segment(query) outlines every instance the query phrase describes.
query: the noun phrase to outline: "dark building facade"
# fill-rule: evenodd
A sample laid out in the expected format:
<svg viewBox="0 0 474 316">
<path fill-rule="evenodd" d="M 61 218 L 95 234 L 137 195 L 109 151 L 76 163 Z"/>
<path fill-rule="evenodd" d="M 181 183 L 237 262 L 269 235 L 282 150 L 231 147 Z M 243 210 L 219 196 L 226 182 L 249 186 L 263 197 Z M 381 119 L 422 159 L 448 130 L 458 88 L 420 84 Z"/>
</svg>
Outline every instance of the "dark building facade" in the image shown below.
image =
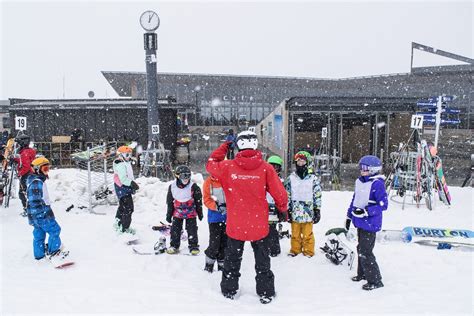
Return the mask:
<svg viewBox="0 0 474 316">
<path fill-rule="evenodd" d="M 462 112 L 460 117 L 464 128 L 470 128 L 472 124 L 471 112 L 474 93 L 472 88 L 473 72 L 473 65 L 460 65 L 456 66 L 444 66 L 413 68 L 411 73 L 340 79 L 328 79 L 244 76 L 164 73 L 158 73 L 158 90 L 160 97 L 173 96 L 181 103 L 195 104 L 198 112 L 195 120 L 191 112 L 189 124 L 208 125 L 238 125 L 244 121 L 254 125 L 265 117 L 284 99 L 292 97 L 349 97 L 398 98 L 424 98 L 444 94 L 457 96 L 453 106 L 461 108 Z M 118 94 L 123 97 L 142 98 L 146 95 L 146 78 L 145 73 L 137 72 L 116 72 L 102 71 L 104 76 Z"/>
</svg>

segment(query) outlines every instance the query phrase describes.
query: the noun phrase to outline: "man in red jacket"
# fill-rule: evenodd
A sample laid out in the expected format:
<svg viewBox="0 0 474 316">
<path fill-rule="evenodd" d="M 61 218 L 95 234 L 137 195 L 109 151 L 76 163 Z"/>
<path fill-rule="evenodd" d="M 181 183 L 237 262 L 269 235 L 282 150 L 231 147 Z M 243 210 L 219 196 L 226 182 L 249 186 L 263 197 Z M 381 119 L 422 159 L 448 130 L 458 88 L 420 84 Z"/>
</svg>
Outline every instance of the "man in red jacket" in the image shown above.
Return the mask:
<svg viewBox="0 0 474 316">
<path fill-rule="evenodd" d="M 250 131 L 243 131 L 237 137 L 236 144 L 239 151 L 233 160 L 224 160 L 228 149 L 231 143 L 227 142 L 223 144 L 212 153 L 206 166 L 207 171 L 221 182 L 225 194 L 227 211 L 227 226 L 226 231 L 228 238 L 225 254 L 224 265 L 221 284 L 221 290 L 224 296 L 233 300 L 239 287 L 240 268 L 245 241 L 250 241 L 254 252 L 256 274 L 256 289 L 262 303 L 269 303 L 275 295 L 274 282 L 274 276 L 270 268 L 270 262 L 268 242 L 269 227 L 268 222 L 268 204 L 266 198 L 266 191 L 271 194 L 282 219 L 286 221 L 288 217 L 287 209 L 288 199 L 285 189 L 273 167 L 263 160 L 261 152 L 257 150 L 258 142 L 256 134 Z"/>
<path fill-rule="evenodd" d="M 20 214 L 23 216 L 27 216 L 26 209 L 27 200 L 26 197 L 26 180 L 28 176 L 32 171 L 31 166 L 32 161 L 36 158 L 36 150 L 29 147 L 30 141 L 30 137 L 26 135 L 18 135 L 15 139 L 20 148 L 19 152 L 14 158 L 15 162 L 17 165 L 17 173 L 20 178 L 19 195 L 23 208 L 23 213 Z"/>
</svg>

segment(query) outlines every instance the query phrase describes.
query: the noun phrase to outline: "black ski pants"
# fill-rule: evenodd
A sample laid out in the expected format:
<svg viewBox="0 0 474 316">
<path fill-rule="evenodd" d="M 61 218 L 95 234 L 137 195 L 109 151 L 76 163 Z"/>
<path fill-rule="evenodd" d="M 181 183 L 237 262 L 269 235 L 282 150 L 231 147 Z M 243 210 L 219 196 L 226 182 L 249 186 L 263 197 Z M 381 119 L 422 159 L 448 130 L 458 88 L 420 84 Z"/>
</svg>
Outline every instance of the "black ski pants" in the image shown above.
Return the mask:
<svg viewBox="0 0 474 316">
<path fill-rule="evenodd" d="M 376 232 L 369 232 L 358 228 L 358 243 L 357 247 L 358 255 L 358 267 L 357 272 L 358 276 L 364 276 L 369 283 L 375 283 L 380 282 L 382 278 L 380 272 L 376 259 L 373 253 L 374 248 L 376 239 Z"/>
<path fill-rule="evenodd" d="M 127 195 L 119 199 L 119 206 L 117 210 L 116 217 L 118 220 L 118 224 L 122 226 L 122 230 L 123 232 L 129 228 L 131 224 L 132 218 L 132 214 L 134 210 L 134 208 L 133 199 L 131 195 Z"/>
<path fill-rule="evenodd" d="M 195 249 L 199 249 L 198 239 L 198 235 L 197 218 L 191 218 L 185 219 L 173 217 L 172 221 L 170 241 L 170 246 L 179 249 L 181 241 L 181 234 L 183 226 L 183 221 L 186 220 L 185 227 L 188 237 L 188 246 L 190 250 Z"/>
<path fill-rule="evenodd" d="M 24 210 L 25 209 L 26 211 L 27 201 L 26 192 L 27 186 L 26 182 L 29 174 L 28 174 L 21 176 L 20 180 L 19 189 L 19 197 L 21 201 Z"/>
<path fill-rule="evenodd" d="M 209 245 L 205 252 L 206 256 L 214 260 L 223 261 L 225 256 L 224 252 L 226 247 L 227 240 L 226 229 L 226 222 L 220 222 L 218 223 L 209 223 Z"/>
<path fill-rule="evenodd" d="M 277 223 L 272 223 L 270 224 L 269 225 L 269 233 L 268 237 L 269 241 L 268 240 L 269 246 L 269 252 L 271 256 L 276 256 L 280 254 L 281 252 L 280 244 L 279 239 L 279 234 L 277 228 Z"/>
<path fill-rule="evenodd" d="M 223 269 L 221 285 L 221 290 L 223 294 L 235 294 L 239 287 L 240 271 L 245 242 L 228 237 Z M 255 260 L 256 282 L 256 291 L 259 296 L 275 296 L 274 279 L 274 275 L 270 268 L 271 268 L 268 244 L 268 236 L 260 240 L 251 242 L 254 253 Z"/>
</svg>

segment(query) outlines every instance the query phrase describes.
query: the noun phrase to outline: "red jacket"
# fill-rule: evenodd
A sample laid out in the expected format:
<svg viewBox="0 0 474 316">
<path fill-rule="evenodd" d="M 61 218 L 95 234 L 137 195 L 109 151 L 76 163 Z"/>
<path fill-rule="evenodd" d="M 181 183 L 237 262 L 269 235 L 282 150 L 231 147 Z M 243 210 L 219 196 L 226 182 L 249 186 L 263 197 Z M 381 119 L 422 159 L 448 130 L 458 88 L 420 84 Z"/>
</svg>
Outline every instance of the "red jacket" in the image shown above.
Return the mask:
<svg viewBox="0 0 474 316">
<path fill-rule="evenodd" d="M 35 158 L 36 154 L 36 150 L 28 147 L 21 149 L 19 153 L 20 154 L 20 158 L 15 158 L 15 160 L 17 164 L 17 169 L 19 177 L 21 177 L 27 174 L 31 171 L 31 164 L 32 162 Z"/>
<path fill-rule="evenodd" d="M 254 241 L 259 240 L 267 236 L 269 231 L 268 216 L 268 204 L 266 198 L 267 191 L 271 194 L 275 201 L 275 205 L 280 212 L 287 212 L 287 207 L 288 199 L 286 191 L 281 181 L 272 166 L 262 160 L 261 152 L 256 150 L 245 150 L 238 153 L 233 160 L 224 160 L 230 142 L 226 142 L 213 152 L 210 157 L 206 166 L 207 171 L 221 182 L 223 188 L 225 193 L 227 210 L 227 226 L 226 231 L 228 236 L 234 239 L 245 241 Z"/>
</svg>

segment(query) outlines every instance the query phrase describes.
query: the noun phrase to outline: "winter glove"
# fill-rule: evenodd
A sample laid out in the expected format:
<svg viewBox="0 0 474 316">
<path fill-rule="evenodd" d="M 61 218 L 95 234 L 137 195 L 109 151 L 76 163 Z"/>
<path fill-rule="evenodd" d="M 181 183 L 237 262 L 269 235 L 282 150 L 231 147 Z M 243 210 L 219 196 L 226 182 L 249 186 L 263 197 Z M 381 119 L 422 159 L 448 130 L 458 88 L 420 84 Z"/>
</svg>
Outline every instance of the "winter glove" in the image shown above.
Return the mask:
<svg viewBox="0 0 474 316">
<path fill-rule="evenodd" d="M 321 217 L 321 214 L 319 209 L 315 208 L 314 211 L 313 219 L 313 223 L 316 224 L 320 221 Z"/>
<path fill-rule="evenodd" d="M 139 188 L 138 184 L 134 181 L 132 179 L 131 184 L 131 188 L 134 190 L 132 191 L 137 191 Z"/>
<path fill-rule="evenodd" d="M 347 218 L 345 224 L 345 228 L 348 232 L 350 227 L 351 221 L 351 219 L 349 218 Z"/>
<path fill-rule="evenodd" d="M 367 217 L 368 215 L 367 211 L 365 209 L 357 208 L 356 209 L 352 211 L 352 215 L 355 217 L 360 218 Z"/>
<path fill-rule="evenodd" d="M 168 223 L 172 223 L 172 216 L 170 215 L 168 216 L 167 214 L 166 220 Z"/>
<path fill-rule="evenodd" d="M 199 216 L 198 217 L 199 221 L 202 221 L 203 217 L 203 214 L 201 213 L 197 215 Z"/>
<path fill-rule="evenodd" d="M 278 212 L 278 218 L 280 222 L 287 222 L 289 220 L 289 216 L 287 211 L 283 211 L 285 212 Z"/>
<path fill-rule="evenodd" d="M 223 215 L 225 215 L 227 211 L 226 210 L 226 204 L 220 204 L 219 206 L 218 204 L 217 212 L 218 212 Z"/>
</svg>

